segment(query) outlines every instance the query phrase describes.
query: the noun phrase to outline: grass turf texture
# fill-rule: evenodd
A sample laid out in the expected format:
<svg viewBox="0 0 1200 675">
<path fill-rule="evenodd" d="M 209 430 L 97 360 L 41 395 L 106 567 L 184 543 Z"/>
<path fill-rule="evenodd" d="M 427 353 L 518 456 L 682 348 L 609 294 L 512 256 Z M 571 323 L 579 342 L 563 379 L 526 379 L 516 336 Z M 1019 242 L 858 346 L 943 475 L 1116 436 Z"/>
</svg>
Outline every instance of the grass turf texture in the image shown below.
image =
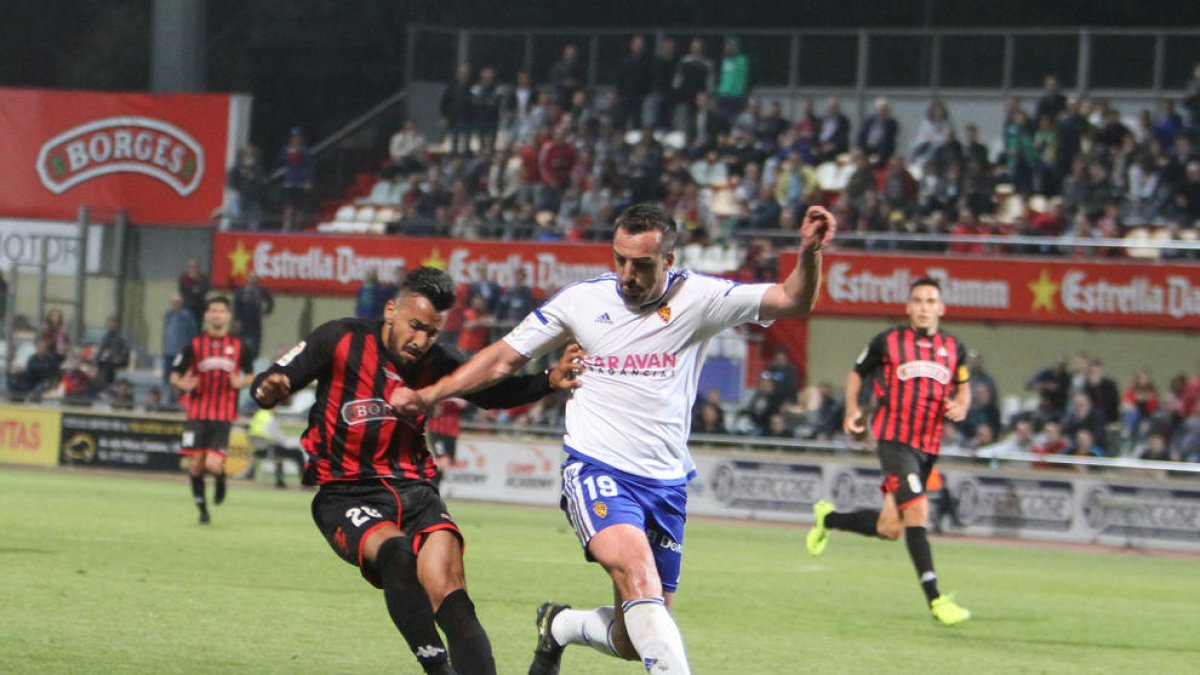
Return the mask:
<svg viewBox="0 0 1200 675">
<path fill-rule="evenodd" d="M 200 527 L 183 474 L 168 480 L 91 473 L 0 469 L 0 672 L 25 673 L 419 673 L 388 617 L 381 595 L 334 555 L 310 521 L 310 493 L 264 489 L 234 482 L 225 505 L 211 508 L 214 524 Z M 835 532 L 825 556 L 813 560 L 804 551 L 804 528 L 696 522 L 689 525 L 682 588 L 675 610 L 695 673 L 940 673 L 1193 672 L 1200 661 L 1198 561 L 1104 552 L 1076 552 L 948 539 L 933 542 L 942 589 L 954 591 L 975 617 L 960 628 L 941 627 L 929 617 L 902 542 L 883 542 Z M 468 584 L 503 674 L 526 672 L 535 639 L 534 616 L 537 605 L 549 598 L 583 607 L 612 602 L 609 582 L 597 566 L 584 563 L 561 513 L 545 509 L 454 503 L 450 507 L 467 535 Z M 563 673 L 638 673 L 641 668 L 574 645 L 564 654 Z"/>
</svg>

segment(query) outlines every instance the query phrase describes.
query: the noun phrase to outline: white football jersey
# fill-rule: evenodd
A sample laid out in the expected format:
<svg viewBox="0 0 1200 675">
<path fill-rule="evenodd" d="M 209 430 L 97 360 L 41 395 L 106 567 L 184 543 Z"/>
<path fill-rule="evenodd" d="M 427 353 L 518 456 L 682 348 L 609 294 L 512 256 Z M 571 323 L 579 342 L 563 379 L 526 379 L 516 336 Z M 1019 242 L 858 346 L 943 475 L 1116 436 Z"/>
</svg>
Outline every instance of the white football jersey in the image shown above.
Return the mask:
<svg viewBox="0 0 1200 675">
<path fill-rule="evenodd" d="M 566 406 L 565 451 L 617 470 L 667 485 L 685 484 L 696 472 L 686 445 L 700 373 L 711 338 L 725 328 L 758 320 L 761 300 L 769 284 L 744 285 L 685 271 L 669 273 L 667 290 L 661 300 L 641 310 L 628 306 L 620 294 L 616 274 L 608 274 L 565 287 L 505 336 L 504 340 L 521 354 L 534 358 L 574 340 L 589 354 L 582 387 L 574 391 Z"/>
</svg>

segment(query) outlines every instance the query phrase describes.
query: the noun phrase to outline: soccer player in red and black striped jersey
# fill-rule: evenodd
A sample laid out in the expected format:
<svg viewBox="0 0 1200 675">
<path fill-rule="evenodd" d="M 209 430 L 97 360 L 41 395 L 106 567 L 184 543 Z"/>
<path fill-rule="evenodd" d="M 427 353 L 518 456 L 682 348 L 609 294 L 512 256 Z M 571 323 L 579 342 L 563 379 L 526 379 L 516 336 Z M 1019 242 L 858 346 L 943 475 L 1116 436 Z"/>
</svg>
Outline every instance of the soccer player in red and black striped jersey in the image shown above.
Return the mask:
<svg viewBox="0 0 1200 675">
<path fill-rule="evenodd" d="M 225 461 L 232 424 L 236 420 L 239 390 L 248 384 L 253 376 L 252 357 L 244 348 L 240 338 L 230 335 L 231 309 L 229 300 L 221 295 L 207 300 L 204 318 L 206 330 L 193 338 L 175 358 L 170 377 L 171 384 L 185 392 L 186 426 L 180 453 L 188 456 L 193 498 L 200 512 L 200 523 L 210 523 L 206 500 L 204 475 L 206 471 L 215 476 L 214 503 L 223 503 L 226 490 Z"/>
<path fill-rule="evenodd" d="M 389 613 L 426 673 L 473 675 L 496 672 L 490 645 L 466 592 L 461 535 L 432 481 L 436 468 L 424 437 L 424 417 L 411 425 L 399 419 L 387 401 L 396 388 L 426 386 L 455 370 L 465 359 L 455 348 L 435 342 L 455 295 L 450 277 L 440 270 L 421 268 L 409 274 L 395 296 L 387 301 L 382 320 L 341 319 L 322 325 L 256 378 L 251 390 L 257 404 L 268 409 L 315 380 L 318 390 L 301 443 L 309 458 L 305 479 L 321 486 L 311 506 L 315 522 L 335 552 L 347 562 L 358 566 L 366 581 L 383 590 Z M 557 389 L 576 388 L 574 359 L 582 354 L 570 349 L 551 372 L 509 379 L 463 398 L 486 408 L 507 408 L 537 400 Z M 449 656 L 436 627 L 441 626 L 449 644 Z"/>
<path fill-rule="evenodd" d="M 966 365 L 966 348 L 958 338 L 938 328 L 945 309 L 938 281 L 922 277 L 911 284 L 907 305 L 910 325 L 893 328 L 877 335 L 863 352 L 846 380 L 844 430 L 848 435 L 865 432 L 858 400 L 865 377 L 877 376 L 873 389 L 880 400 L 871 426 L 883 472 L 884 509 L 840 513 L 826 500 L 814 505 L 814 526 L 806 537 L 810 554 L 819 555 L 825 548 L 829 529 L 842 530 L 894 540 L 903 532 L 911 558 L 935 619 L 948 626 L 967 620 L 971 613 L 939 593 L 927 536 L 929 484 L 940 449 L 944 419 L 962 421 L 970 405 L 969 371 Z"/>
</svg>

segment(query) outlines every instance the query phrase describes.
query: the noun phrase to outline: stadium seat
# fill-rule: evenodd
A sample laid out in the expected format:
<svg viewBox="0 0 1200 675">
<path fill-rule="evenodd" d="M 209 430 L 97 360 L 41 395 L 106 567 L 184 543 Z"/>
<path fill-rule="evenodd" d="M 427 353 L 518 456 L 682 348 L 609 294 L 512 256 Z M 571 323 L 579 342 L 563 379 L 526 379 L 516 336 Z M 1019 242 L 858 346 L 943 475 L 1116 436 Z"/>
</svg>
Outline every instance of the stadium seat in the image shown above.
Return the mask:
<svg viewBox="0 0 1200 675">
<path fill-rule="evenodd" d="M 353 219 L 353 222 L 365 224 L 373 221 L 377 211 L 375 207 L 367 205 L 365 206 L 359 207 Z"/>
<path fill-rule="evenodd" d="M 399 219 L 399 211 L 392 207 L 382 207 L 377 210 L 374 217 L 371 222 L 374 224 L 384 224 L 395 221 Z"/>
<path fill-rule="evenodd" d="M 334 221 L 337 222 L 350 222 L 354 220 L 356 210 L 354 206 L 349 204 L 339 207 L 335 214 Z"/>
<path fill-rule="evenodd" d="M 1150 229 L 1145 227 L 1137 227 L 1129 229 L 1124 238 L 1127 242 L 1143 242 L 1152 240 Z M 1158 249 L 1154 248 L 1137 248 L 1131 247 L 1126 250 L 1127 255 L 1132 258 L 1149 259 L 1156 259 L 1159 255 Z"/>
<path fill-rule="evenodd" d="M 1025 210 L 1025 200 L 1020 194 L 1014 193 L 1010 193 L 1003 197 L 997 209 L 996 216 L 996 222 L 1004 224 L 1011 224 L 1016 222 L 1024 216 Z M 999 190 L 997 197 L 1000 198 Z"/>
</svg>

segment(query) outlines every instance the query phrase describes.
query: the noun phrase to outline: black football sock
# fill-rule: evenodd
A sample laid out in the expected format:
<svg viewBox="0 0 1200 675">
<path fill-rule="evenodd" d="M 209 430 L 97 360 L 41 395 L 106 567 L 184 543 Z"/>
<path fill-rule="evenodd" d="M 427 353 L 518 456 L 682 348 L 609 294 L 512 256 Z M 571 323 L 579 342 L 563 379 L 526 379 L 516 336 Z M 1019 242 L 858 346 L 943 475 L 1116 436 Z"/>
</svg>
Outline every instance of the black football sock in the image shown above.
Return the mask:
<svg viewBox="0 0 1200 675">
<path fill-rule="evenodd" d="M 937 585 L 937 577 L 933 567 L 931 549 L 928 541 L 925 527 L 905 527 L 905 537 L 908 550 L 927 600 L 931 602 L 939 596 Z"/>
<path fill-rule="evenodd" d="M 190 475 L 190 480 L 192 492 L 195 504 L 201 513 L 207 513 L 207 506 L 205 492 L 205 484 L 203 476 Z"/>
<path fill-rule="evenodd" d="M 475 613 L 474 606 L 464 589 L 458 589 L 445 597 L 436 615 L 438 624 L 446 634 L 450 647 L 454 669 L 461 675 L 495 675 L 496 669 L 489 640 Z"/>
<path fill-rule="evenodd" d="M 214 503 L 219 505 L 224 501 L 226 493 L 226 475 L 223 471 L 215 475 Z"/>
<path fill-rule="evenodd" d="M 416 577 L 416 556 L 412 549 L 412 540 L 407 537 L 393 537 L 381 545 L 376 558 L 388 611 L 393 621 L 426 673 L 433 675 L 454 675 L 448 663 L 448 654 L 437 630 L 432 609 L 427 594 Z"/>
<path fill-rule="evenodd" d="M 861 510 L 847 513 L 832 512 L 825 516 L 824 522 L 825 528 L 859 533 L 866 536 L 878 536 L 877 524 L 880 514 L 879 510 Z"/>
</svg>

